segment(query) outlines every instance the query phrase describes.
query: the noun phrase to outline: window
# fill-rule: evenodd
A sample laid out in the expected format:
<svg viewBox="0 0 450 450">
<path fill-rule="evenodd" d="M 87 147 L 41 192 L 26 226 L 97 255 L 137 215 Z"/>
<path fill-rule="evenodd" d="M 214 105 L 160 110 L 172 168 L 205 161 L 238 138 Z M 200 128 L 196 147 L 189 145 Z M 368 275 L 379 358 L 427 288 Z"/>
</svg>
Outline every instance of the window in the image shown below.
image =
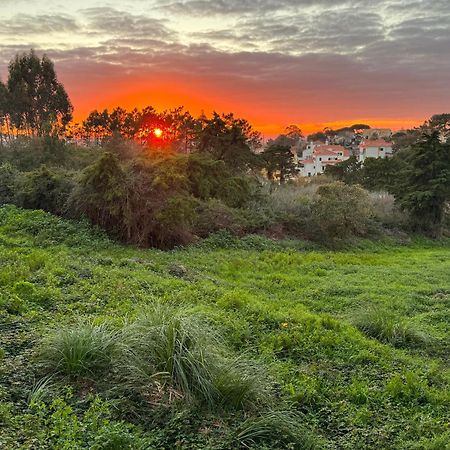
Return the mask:
<svg viewBox="0 0 450 450">
<path fill-rule="evenodd" d="M 311 172 L 308 172 L 308 177 L 311 177 Z"/>
<path fill-rule="evenodd" d="M 319 161 L 322 161 L 322 158 L 320 156 Z"/>
</svg>

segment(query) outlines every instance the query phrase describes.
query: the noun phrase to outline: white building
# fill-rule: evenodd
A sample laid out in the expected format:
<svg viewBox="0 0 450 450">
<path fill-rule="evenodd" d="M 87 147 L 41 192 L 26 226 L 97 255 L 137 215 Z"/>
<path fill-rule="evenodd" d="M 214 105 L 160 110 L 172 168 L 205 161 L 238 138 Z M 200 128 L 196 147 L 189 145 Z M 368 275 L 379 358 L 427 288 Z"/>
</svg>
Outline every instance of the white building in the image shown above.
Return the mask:
<svg viewBox="0 0 450 450">
<path fill-rule="evenodd" d="M 358 161 L 363 162 L 368 158 L 384 158 L 388 157 L 392 155 L 392 143 L 387 142 L 383 140 L 366 140 L 361 142 L 359 146 L 359 156 Z"/>
<path fill-rule="evenodd" d="M 303 153 L 303 157 L 299 162 L 301 166 L 300 169 L 300 176 L 309 177 L 321 174 L 323 174 L 326 167 L 347 160 L 350 156 L 350 151 L 342 146 L 340 145 L 324 145 L 326 144 L 316 145 L 311 142 Z"/>
</svg>

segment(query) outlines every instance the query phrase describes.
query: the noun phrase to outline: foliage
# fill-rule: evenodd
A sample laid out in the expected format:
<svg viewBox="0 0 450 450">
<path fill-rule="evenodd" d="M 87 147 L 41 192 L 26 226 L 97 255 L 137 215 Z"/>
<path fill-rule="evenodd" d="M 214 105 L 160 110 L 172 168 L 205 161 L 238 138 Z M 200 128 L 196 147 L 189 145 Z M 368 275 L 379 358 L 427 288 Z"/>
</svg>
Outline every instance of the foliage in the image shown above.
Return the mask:
<svg viewBox="0 0 450 450">
<path fill-rule="evenodd" d="M 445 209 L 450 197 L 450 144 L 440 142 L 438 131 L 434 131 L 431 135 L 424 135 L 422 140 L 414 145 L 410 154 L 409 165 L 406 169 L 404 177 L 395 189 L 395 195 L 401 206 L 410 213 L 413 223 L 417 229 L 426 231 L 435 236 L 439 236 L 442 232 L 442 224 L 444 219 Z"/>
<path fill-rule="evenodd" d="M 199 135 L 196 151 L 209 154 L 215 159 L 222 161 L 229 167 L 234 170 L 241 171 L 258 165 L 257 156 L 253 153 L 252 148 L 260 145 L 260 137 L 258 133 L 253 130 L 248 122 L 242 119 L 235 118 L 233 114 L 220 115 L 214 111 L 211 119 L 203 121 L 201 133 Z"/>
<path fill-rule="evenodd" d="M 325 170 L 325 173 L 330 176 L 337 181 L 341 181 L 347 184 L 357 184 L 361 182 L 361 169 L 362 165 L 355 156 L 351 156 L 350 158 L 346 160 L 333 165 L 329 165 Z"/>
<path fill-rule="evenodd" d="M 56 214 L 63 215 L 66 211 L 66 204 L 70 194 L 75 184 L 71 177 L 64 172 L 60 171 L 49 170 L 46 166 L 42 166 L 41 168 L 35 171 L 23 174 L 16 186 L 16 201 L 23 207 L 31 209 L 41 209 Z"/>
<path fill-rule="evenodd" d="M 337 239 L 345 238 L 354 235 L 364 235 L 371 220 L 372 214 L 368 194 L 360 186 L 350 186 L 340 182 L 319 186 L 311 208 L 313 220 L 317 228 L 317 239 L 325 243 L 329 242 L 332 244 Z"/>
<path fill-rule="evenodd" d="M 0 205 L 11 203 L 14 203 L 16 197 L 18 178 L 18 172 L 12 165 L 8 163 L 0 164 Z"/>
<path fill-rule="evenodd" d="M 297 172 L 297 167 L 294 160 L 294 156 L 291 150 L 291 147 L 287 145 L 282 145 L 273 143 L 265 148 L 261 155 L 264 167 L 267 171 L 267 175 L 270 181 L 278 174 L 279 176 L 280 183 L 284 183 Z"/>
<path fill-rule="evenodd" d="M 297 417 L 291 413 L 286 411 L 272 411 L 262 416 L 248 419 L 242 423 L 236 435 L 236 439 L 243 448 L 262 448 L 260 446 L 270 442 L 273 448 L 289 448 L 297 450 L 311 450 L 316 448 L 316 442 L 312 436 L 301 426 L 301 418 Z"/>
<path fill-rule="evenodd" d="M 12 126 L 29 134 L 43 135 L 50 134 L 57 134 L 71 121 L 73 108 L 64 87 L 57 79 L 53 64 L 49 58 L 44 55 L 40 60 L 32 50 L 29 54 L 17 55 L 14 60 L 10 62 L 7 84 L 8 95 L 7 93 L 6 111 Z"/>
</svg>

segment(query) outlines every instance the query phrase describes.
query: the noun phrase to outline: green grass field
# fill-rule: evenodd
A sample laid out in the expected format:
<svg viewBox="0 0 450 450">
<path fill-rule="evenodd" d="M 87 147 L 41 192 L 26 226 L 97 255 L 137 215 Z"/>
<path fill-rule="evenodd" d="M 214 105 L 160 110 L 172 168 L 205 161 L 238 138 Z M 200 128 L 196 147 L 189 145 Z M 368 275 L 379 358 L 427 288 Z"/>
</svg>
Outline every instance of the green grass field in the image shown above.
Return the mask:
<svg viewBox="0 0 450 450">
<path fill-rule="evenodd" d="M 450 323 L 450 242 L 415 241 L 403 245 L 392 242 L 363 242 L 341 252 L 324 251 L 301 242 L 272 242 L 254 236 L 240 241 L 221 235 L 195 247 L 167 252 L 118 246 L 84 225 L 71 224 L 41 212 L 22 211 L 12 207 L 0 208 L 0 448 L 54 449 L 98 448 L 199 449 L 265 448 L 388 449 L 450 449 L 450 369 L 449 365 Z M 108 373 L 100 371 L 96 376 L 75 377 L 42 369 L 38 354 L 47 336 L 64 326 L 89 321 L 119 330 L 136 319 L 151 305 L 163 303 L 201 319 L 204 326 L 221 336 L 227 352 L 255 365 L 274 392 L 265 417 L 257 409 L 213 410 L 179 399 L 168 405 L 157 405 L 119 387 L 113 381 L 122 368 L 119 360 L 113 360 Z M 309 437 L 307 442 L 279 440 L 286 423 L 277 432 L 277 417 L 290 414 Z M 271 432 L 251 435 L 252 429 L 262 430 L 269 420 Z"/>
</svg>

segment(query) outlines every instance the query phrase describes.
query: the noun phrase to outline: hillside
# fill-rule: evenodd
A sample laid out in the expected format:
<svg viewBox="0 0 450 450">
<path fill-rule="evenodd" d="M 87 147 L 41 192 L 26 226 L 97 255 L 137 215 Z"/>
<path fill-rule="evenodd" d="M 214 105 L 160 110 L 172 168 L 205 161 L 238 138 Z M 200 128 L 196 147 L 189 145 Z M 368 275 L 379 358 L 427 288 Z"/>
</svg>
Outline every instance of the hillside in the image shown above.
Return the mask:
<svg viewBox="0 0 450 450">
<path fill-rule="evenodd" d="M 442 449 L 450 447 L 449 417 L 450 401 L 449 345 L 450 341 L 450 242 L 418 240 L 408 244 L 362 242 L 350 250 L 338 252 L 325 251 L 300 242 L 275 243 L 252 235 L 242 240 L 218 233 L 197 246 L 166 252 L 120 246 L 86 225 L 67 222 L 43 212 L 1 207 L 0 218 L 0 448 L 110 449 L 133 448 L 159 449 L 304 448 L 347 449 Z M 165 330 L 162 318 L 172 323 L 187 351 L 180 356 L 181 365 L 188 362 L 197 375 L 151 374 L 144 380 L 143 354 L 163 362 L 157 334 L 139 334 L 152 319 L 151 330 Z M 92 359 L 78 369 L 53 363 L 55 356 L 68 349 L 58 341 L 75 336 L 66 330 L 80 330 L 86 325 L 110 340 L 100 340 L 99 360 Z M 135 365 L 125 364 L 131 354 Z M 216 373 L 220 368 L 222 377 L 218 383 Z"/>
</svg>

